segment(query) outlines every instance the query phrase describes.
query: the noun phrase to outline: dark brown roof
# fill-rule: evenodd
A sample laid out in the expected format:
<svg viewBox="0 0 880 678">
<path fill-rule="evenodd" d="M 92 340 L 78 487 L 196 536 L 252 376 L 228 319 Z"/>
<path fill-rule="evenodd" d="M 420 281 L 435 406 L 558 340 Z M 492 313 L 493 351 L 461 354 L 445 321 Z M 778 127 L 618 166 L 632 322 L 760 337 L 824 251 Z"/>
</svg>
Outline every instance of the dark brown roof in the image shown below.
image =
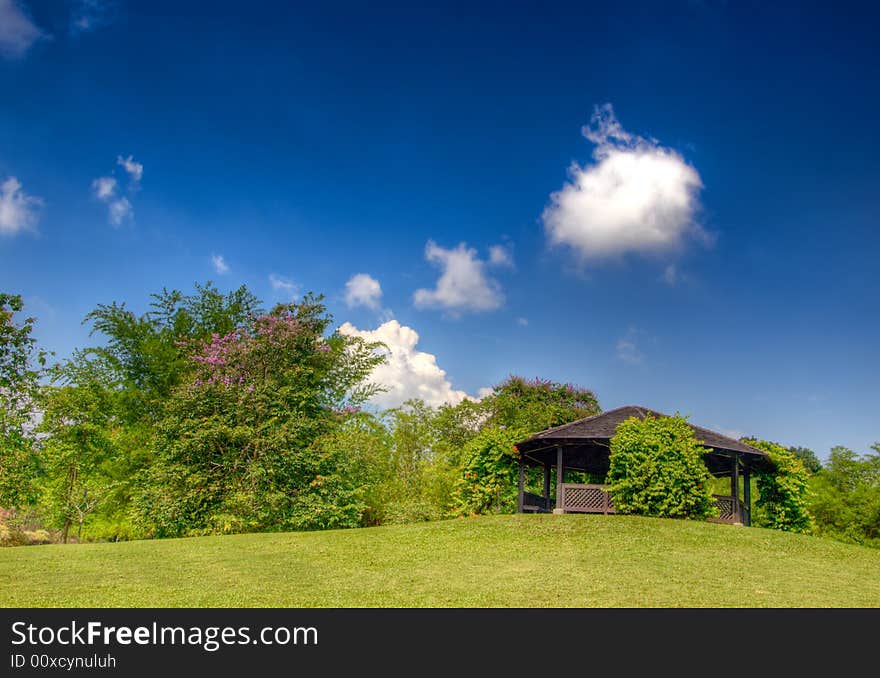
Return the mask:
<svg viewBox="0 0 880 678">
<path fill-rule="evenodd" d="M 619 424 L 632 417 L 643 419 L 647 416 L 664 417 L 668 415 L 640 406 L 624 406 L 607 412 L 543 431 L 516 445 L 519 450 L 526 452 L 558 443 L 574 443 L 580 440 L 607 440 L 613 437 Z M 766 453 L 751 446 L 713 431 L 690 424 L 698 440 L 706 446 L 719 450 L 733 451 L 745 454 L 766 457 Z"/>
</svg>

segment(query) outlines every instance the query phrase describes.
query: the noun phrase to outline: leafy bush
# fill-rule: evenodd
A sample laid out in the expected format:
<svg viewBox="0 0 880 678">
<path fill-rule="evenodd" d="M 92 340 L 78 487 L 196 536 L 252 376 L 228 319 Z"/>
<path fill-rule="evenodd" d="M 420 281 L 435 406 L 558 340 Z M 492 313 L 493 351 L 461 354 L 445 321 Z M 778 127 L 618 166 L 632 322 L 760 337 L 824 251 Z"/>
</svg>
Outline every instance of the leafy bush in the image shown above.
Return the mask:
<svg viewBox="0 0 880 678">
<path fill-rule="evenodd" d="M 812 527 L 812 519 L 807 506 L 809 474 L 800 460 L 792 451 L 776 443 L 752 439 L 744 439 L 745 442 L 768 453 L 773 470 L 757 474 L 756 481 L 758 496 L 756 505 L 760 510 L 756 515 L 758 525 L 780 530 L 804 533 L 810 532 Z"/>
<path fill-rule="evenodd" d="M 515 511 L 517 504 L 519 459 L 515 444 L 527 436 L 523 429 L 504 429 L 489 427 L 479 433 L 463 448 L 461 470 L 453 492 L 455 511 L 457 515 L 469 515 L 489 513 L 510 513 Z"/>
<path fill-rule="evenodd" d="M 620 424 L 610 443 L 610 466 L 606 481 L 610 484 L 610 494 L 617 512 L 667 517 L 704 518 L 714 515 L 714 506 L 709 483 L 711 477 L 703 461 L 703 455 L 710 451 L 698 443 L 691 428 L 683 417 L 646 417 L 643 421 L 633 417 Z"/>
</svg>

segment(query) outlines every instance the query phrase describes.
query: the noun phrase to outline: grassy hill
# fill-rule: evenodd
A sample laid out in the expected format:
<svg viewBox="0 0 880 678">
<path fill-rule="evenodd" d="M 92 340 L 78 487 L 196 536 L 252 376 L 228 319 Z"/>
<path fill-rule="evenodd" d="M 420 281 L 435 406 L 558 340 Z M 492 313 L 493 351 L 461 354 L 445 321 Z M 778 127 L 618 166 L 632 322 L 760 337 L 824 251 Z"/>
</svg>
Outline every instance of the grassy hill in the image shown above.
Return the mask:
<svg viewBox="0 0 880 678">
<path fill-rule="evenodd" d="M 754 528 L 623 516 L 534 516 L 518 515 L 364 529 L 307 533 L 259 534 L 105 544 L 0 548 L 0 606 L 279 606 L 302 607 L 455 606 L 880 606 L 880 551 L 825 540 Z"/>
</svg>

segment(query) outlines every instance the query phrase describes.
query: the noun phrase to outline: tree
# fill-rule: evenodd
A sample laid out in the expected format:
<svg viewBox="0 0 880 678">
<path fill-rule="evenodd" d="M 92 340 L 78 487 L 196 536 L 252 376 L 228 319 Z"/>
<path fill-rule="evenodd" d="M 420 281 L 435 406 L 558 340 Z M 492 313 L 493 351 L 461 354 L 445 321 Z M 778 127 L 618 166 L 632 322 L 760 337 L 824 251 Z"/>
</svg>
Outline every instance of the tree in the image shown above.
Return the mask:
<svg viewBox="0 0 880 678">
<path fill-rule="evenodd" d="M 273 311 L 227 333 L 194 344 L 189 377 L 172 391 L 157 435 L 157 460 L 143 479 L 143 490 L 136 500 L 136 519 L 149 533 L 162 536 L 209 532 L 349 527 L 359 525 L 363 509 L 355 488 L 347 485 L 338 467 L 338 456 L 320 442 L 377 390 L 365 380 L 382 358 L 375 351 L 376 345 L 338 333 L 325 335 L 332 320 L 326 313 L 320 296 L 307 295 L 300 303 L 277 305 Z"/>
<path fill-rule="evenodd" d="M 24 305 L 21 296 L 0 293 L 0 507 L 10 508 L 19 507 L 32 503 L 36 496 L 35 480 L 38 466 L 34 433 L 35 402 L 38 395 L 39 379 L 46 362 L 46 353 L 37 348 L 35 339 L 31 336 L 36 319 L 27 317 L 18 322 L 16 316 L 23 311 Z"/>
<path fill-rule="evenodd" d="M 53 383 L 44 389 L 42 397 L 44 412 L 40 429 L 46 436 L 42 452 L 43 470 L 41 507 L 51 525 L 60 528 L 62 540 L 66 544 L 72 526 L 77 524 L 77 539 L 81 538 L 84 523 L 113 493 L 116 485 L 124 481 L 113 478 L 108 472 L 121 452 L 116 445 L 120 425 L 119 412 L 119 392 L 113 369 L 100 359 L 78 350 L 72 358 L 56 365 L 49 372 Z"/>
<path fill-rule="evenodd" d="M 190 350 L 194 342 L 203 341 L 215 334 L 225 336 L 234 329 L 250 322 L 261 312 L 259 300 L 244 286 L 224 295 L 209 282 L 204 285 L 197 284 L 195 293 L 186 295 L 177 290 L 167 290 L 151 295 L 150 311 L 138 316 L 121 303 L 99 304 L 84 320 L 92 325 L 92 334 L 99 333 L 107 337 L 105 346 L 88 349 L 116 371 L 128 405 L 128 418 L 135 419 L 146 417 L 157 420 L 164 402 L 189 370 Z"/>
<path fill-rule="evenodd" d="M 753 439 L 743 439 L 747 444 L 767 452 L 772 469 L 758 474 L 756 480 L 758 495 L 756 505 L 759 511 L 756 516 L 762 526 L 780 530 L 806 533 L 812 529 L 812 518 L 807 506 L 809 474 L 799 459 L 788 449 L 776 443 Z"/>
<path fill-rule="evenodd" d="M 874 453 L 861 456 L 849 449 L 841 446 L 834 447 L 824 468 L 810 478 L 809 510 L 814 517 L 816 530 L 821 534 L 845 541 L 863 544 L 880 545 L 880 442 L 872 446 Z"/>
<path fill-rule="evenodd" d="M 714 507 L 710 487 L 710 476 L 702 457 L 711 450 L 700 445 L 685 418 L 678 416 L 657 418 L 649 416 L 642 420 L 632 417 L 620 424 L 610 442 L 610 464 L 607 481 L 610 485 L 609 492 L 617 512 L 668 517 L 705 518 L 713 515 Z"/>
<path fill-rule="evenodd" d="M 815 452 L 809 448 L 797 446 L 793 446 L 788 448 L 787 448 L 796 458 L 800 460 L 804 467 L 809 473 L 814 474 L 818 472 L 822 469 L 822 464 Z"/>
<path fill-rule="evenodd" d="M 579 419 L 595 415 L 601 412 L 596 396 L 592 391 L 572 384 L 564 384 L 538 378 L 528 380 L 518 376 L 511 376 L 494 388 L 493 393 L 486 398 L 483 406 L 487 412 L 486 426 L 491 427 L 505 427 L 521 429 L 530 435 L 551 427 L 562 425 Z"/>
</svg>

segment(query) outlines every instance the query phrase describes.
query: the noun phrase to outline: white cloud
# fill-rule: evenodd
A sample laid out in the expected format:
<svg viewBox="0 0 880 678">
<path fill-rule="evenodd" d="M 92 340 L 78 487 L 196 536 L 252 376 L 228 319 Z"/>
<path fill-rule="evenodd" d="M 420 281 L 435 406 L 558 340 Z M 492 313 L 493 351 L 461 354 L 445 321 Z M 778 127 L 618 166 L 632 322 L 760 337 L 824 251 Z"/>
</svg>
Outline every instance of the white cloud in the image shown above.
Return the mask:
<svg viewBox="0 0 880 678">
<path fill-rule="evenodd" d="M 225 274 L 229 271 L 229 267 L 222 255 L 214 254 L 211 257 L 212 264 L 216 272 L 221 275 Z"/>
<path fill-rule="evenodd" d="M 511 267 L 513 267 L 514 262 L 510 251 L 502 245 L 494 245 L 489 248 L 489 263 L 493 265 Z"/>
<path fill-rule="evenodd" d="M 519 326 L 524 327 L 528 327 L 529 323 L 528 319 L 524 317 L 518 317 L 517 319 L 516 317 L 516 322 Z"/>
<path fill-rule="evenodd" d="M 272 273 L 269 277 L 270 284 L 273 290 L 284 296 L 289 297 L 291 300 L 295 298 L 299 295 L 300 286 L 288 278 Z"/>
<path fill-rule="evenodd" d="M 679 281 L 679 273 L 676 266 L 673 264 L 669 264 L 664 270 L 662 277 L 663 281 L 667 283 L 668 285 L 673 286 Z"/>
<path fill-rule="evenodd" d="M 644 354 L 637 343 L 637 336 L 641 333 L 636 328 L 630 327 L 626 334 L 618 340 L 616 346 L 617 356 L 619 360 L 630 365 L 639 365 L 643 363 L 645 358 Z"/>
<path fill-rule="evenodd" d="M 120 226 L 125 220 L 133 218 L 133 207 L 130 201 L 125 197 L 120 198 L 109 202 L 109 210 L 108 214 L 111 225 Z"/>
<path fill-rule="evenodd" d="M 72 4 L 70 19 L 70 32 L 75 35 L 92 31 L 111 23 L 115 17 L 116 6 L 114 0 L 75 0 Z"/>
<path fill-rule="evenodd" d="M 130 177 L 132 184 L 131 188 L 136 188 L 143 176 L 143 165 L 140 163 L 135 161 L 131 155 L 124 159 L 121 155 L 117 157 L 117 165 L 123 167 Z"/>
<path fill-rule="evenodd" d="M 10 175 L 0 186 L 0 236 L 12 236 L 20 232 L 34 229 L 38 219 L 38 209 L 42 203 L 42 199 L 27 195 L 22 189 L 22 185 L 16 177 Z"/>
<path fill-rule="evenodd" d="M 118 227 L 125 221 L 133 218 L 134 210 L 131 202 L 126 196 L 119 196 L 120 189 L 119 182 L 113 176 L 101 176 L 92 181 L 92 189 L 96 198 L 108 206 L 108 218 L 111 224 Z M 130 177 L 127 189 L 129 193 L 137 191 L 143 174 L 143 165 L 134 161 L 132 155 L 124 159 L 121 155 L 117 157 L 117 164 L 123 167 Z"/>
<path fill-rule="evenodd" d="M 346 284 L 345 301 L 348 307 L 364 306 L 377 311 L 382 296 L 382 292 L 380 283 L 370 275 L 363 273 L 358 273 L 350 278 Z"/>
<path fill-rule="evenodd" d="M 433 406 L 438 406 L 447 403 L 454 405 L 469 397 L 465 391 L 453 389 L 445 371 L 440 368 L 434 355 L 417 350 L 419 335 L 414 329 L 402 325 L 396 320 L 389 320 L 374 330 L 361 330 L 346 321 L 339 329 L 341 334 L 361 337 L 370 342 L 380 341 L 387 347 L 383 352 L 387 357 L 386 363 L 376 367 L 370 380 L 388 389 L 372 397 L 374 404 L 384 408 L 395 407 L 410 399 L 418 398 Z"/>
<path fill-rule="evenodd" d="M 0 55 L 10 58 L 22 57 L 34 43 L 47 35 L 31 20 L 17 0 L 0 0 Z"/>
<path fill-rule="evenodd" d="M 95 196 L 102 201 L 106 201 L 112 199 L 115 194 L 117 186 L 117 182 L 114 177 L 99 177 L 92 182 L 92 186 Z"/>
<path fill-rule="evenodd" d="M 455 313 L 462 311 L 488 311 L 500 307 L 505 300 L 499 282 L 486 274 L 487 262 L 479 259 L 476 250 L 467 247 L 465 243 L 460 243 L 455 249 L 444 249 L 432 241 L 428 241 L 425 252 L 426 260 L 439 266 L 442 272 L 434 290 L 418 289 L 414 295 L 414 304 L 420 308 L 442 308 Z M 504 254 L 490 254 L 489 264 L 499 264 L 503 261 L 509 261 L 509 255 L 501 248 Z"/>
<path fill-rule="evenodd" d="M 655 139 L 645 139 L 626 132 L 617 120 L 610 104 L 596 108 L 589 127 L 581 131 L 596 147 L 593 153 L 594 163 L 582 166 L 574 163 L 570 169 L 570 180 L 558 191 L 552 194 L 542 216 L 545 231 L 551 244 L 569 246 L 584 260 L 595 260 L 634 252 L 642 254 L 673 250 L 682 247 L 689 236 L 708 242 L 709 237 L 695 219 L 699 205 L 698 194 L 703 185 L 697 170 L 686 162 L 677 151 L 660 146 Z"/>
</svg>

